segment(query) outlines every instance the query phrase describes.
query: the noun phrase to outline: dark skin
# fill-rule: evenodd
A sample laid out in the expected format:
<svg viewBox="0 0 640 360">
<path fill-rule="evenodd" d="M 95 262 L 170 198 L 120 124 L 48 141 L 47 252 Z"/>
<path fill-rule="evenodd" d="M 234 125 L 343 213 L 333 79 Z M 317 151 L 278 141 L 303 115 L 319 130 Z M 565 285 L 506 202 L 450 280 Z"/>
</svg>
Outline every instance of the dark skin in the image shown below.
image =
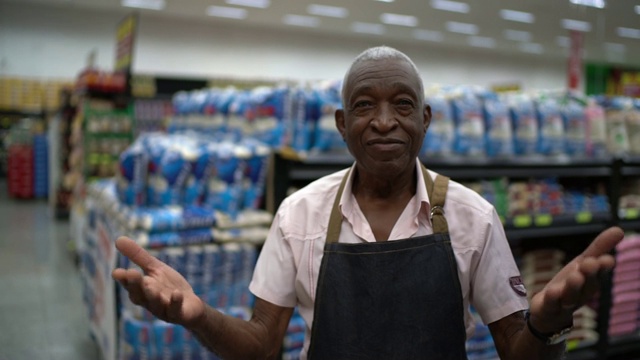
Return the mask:
<svg viewBox="0 0 640 360">
<path fill-rule="evenodd" d="M 356 161 L 356 169 L 353 193 L 368 221 L 377 240 L 386 240 L 400 215 L 415 192 L 416 186 L 415 160 L 431 118 L 430 107 L 424 104 L 419 90 L 418 75 L 405 60 L 398 59 L 361 62 L 352 69 L 347 79 L 345 109 L 336 111 L 336 123 Z M 177 272 L 151 255 L 130 239 L 124 237 L 116 240 L 116 248 L 142 269 L 144 274 L 134 270 L 114 269 L 112 276 L 126 288 L 133 303 L 144 306 L 160 319 L 181 325 L 193 332 L 204 345 L 224 358 L 270 359 L 277 357 L 293 309 L 278 306 L 257 297 L 251 321 L 245 321 L 224 315 L 209 306 L 196 296 L 187 281 Z M 598 273 L 613 269 L 614 259 L 609 253 L 624 236 L 620 228 L 611 228 L 600 234 L 584 252 L 561 270 L 531 302 L 531 324 L 541 332 L 552 333 L 564 328 L 571 320 L 573 311 L 589 300 L 598 289 Z M 522 313 L 515 313 L 488 325 L 501 359 L 561 359 L 565 345 L 547 346 L 528 332 Z"/>
</svg>

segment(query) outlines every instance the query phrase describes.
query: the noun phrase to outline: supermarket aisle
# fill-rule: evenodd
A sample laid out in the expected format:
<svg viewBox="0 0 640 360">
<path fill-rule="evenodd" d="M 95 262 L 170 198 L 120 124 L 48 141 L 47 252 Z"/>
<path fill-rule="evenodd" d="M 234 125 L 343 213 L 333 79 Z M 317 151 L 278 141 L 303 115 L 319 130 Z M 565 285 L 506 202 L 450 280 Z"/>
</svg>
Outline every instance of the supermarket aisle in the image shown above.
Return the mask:
<svg viewBox="0 0 640 360">
<path fill-rule="evenodd" d="M 45 200 L 19 201 L 8 198 L 5 180 L 0 179 L 0 360 L 50 360 L 99 359 L 96 347 L 88 332 L 88 322 L 81 296 L 80 278 L 72 258 L 66 249 L 66 242 L 69 237 L 68 222 L 54 221 L 49 214 Z"/>
</svg>

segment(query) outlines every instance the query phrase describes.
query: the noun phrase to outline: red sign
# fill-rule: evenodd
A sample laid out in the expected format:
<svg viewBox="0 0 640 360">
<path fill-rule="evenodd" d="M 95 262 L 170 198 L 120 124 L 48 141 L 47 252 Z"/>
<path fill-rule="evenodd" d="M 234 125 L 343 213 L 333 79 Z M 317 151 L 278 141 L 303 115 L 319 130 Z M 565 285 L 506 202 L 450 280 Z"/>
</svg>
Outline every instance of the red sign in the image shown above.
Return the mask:
<svg viewBox="0 0 640 360">
<path fill-rule="evenodd" d="M 583 53 L 583 33 L 578 31 L 570 31 L 570 51 L 568 65 L 568 89 L 573 90 L 579 90 L 582 81 L 583 73 L 582 57 Z"/>
</svg>

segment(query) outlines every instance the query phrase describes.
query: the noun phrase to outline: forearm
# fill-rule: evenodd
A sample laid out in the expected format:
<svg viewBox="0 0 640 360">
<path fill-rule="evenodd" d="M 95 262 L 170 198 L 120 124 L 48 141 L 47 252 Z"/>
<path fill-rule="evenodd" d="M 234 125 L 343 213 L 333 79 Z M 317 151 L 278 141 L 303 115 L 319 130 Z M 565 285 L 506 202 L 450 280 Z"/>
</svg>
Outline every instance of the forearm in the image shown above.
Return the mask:
<svg viewBox="0 0 640 360">
<path fill-rule="evenodd" d="M 566 346 L 565 342 L 554 345 L 548 345 L 533 335 L 527 327 L 523 313 L 514 314 L 519 320 L 513 322 L 503 329 L 504 333 L 502 339 L 508 339 L 499 354 L 501 359 L 506 360 L 558 360 L 564 358 L 565 350 Z"/>
<path fill-rule="evenodd" d="M 231 359 L 240 358 L 250 358 L 271 359 L 277 356 L 279 349 L 269 345 L 273 343 L 269 339 L 269 332 L 265 325 L 253 318 L 251 321 L 246 321 L 223 314 L 207 305 L 204 315 L 194 324 L 187 327 L 194 335 L 206 348 L 215 353 L 222 358 L 227 358 Z"/>
</svg>

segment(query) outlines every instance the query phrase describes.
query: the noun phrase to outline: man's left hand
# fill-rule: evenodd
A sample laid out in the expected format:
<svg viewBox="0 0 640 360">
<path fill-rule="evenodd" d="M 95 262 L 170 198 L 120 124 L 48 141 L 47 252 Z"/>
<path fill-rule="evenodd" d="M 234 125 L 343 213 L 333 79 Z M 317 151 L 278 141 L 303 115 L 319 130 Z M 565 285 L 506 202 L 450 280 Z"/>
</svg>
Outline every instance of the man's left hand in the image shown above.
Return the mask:
<svg viewBox="0 0 640 360">
<path fill-rule="evenodd" d="M 530 314 L 530 324 L 541 333 L 556 333 L 572 323 L 573 312 L 590 300 L 598 291 L 603 273 L 611 271 L 615 265 L 615 258 L 609 253 L 624 238 L 624 232 L 619 227 L 612 227 L 599 234 L 586 250 L 569 263 L 545 286 L 543 290 L 535 295 L 531 301 Z"/>
</svg>

